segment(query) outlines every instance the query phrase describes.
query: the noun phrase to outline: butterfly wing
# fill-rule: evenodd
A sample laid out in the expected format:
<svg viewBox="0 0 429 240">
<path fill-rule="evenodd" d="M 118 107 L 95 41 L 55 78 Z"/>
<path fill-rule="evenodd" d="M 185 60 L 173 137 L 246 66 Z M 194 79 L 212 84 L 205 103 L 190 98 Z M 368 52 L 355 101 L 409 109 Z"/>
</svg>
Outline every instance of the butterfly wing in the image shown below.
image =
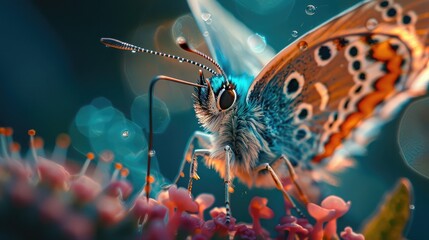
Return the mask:
<svg viewBox="0 0 429 240">
<path fill-rule="evenodd" d="M 363 148 L 371 138 L 377 129 L 397 112 L 398 106 L 413 97 L 425 93 L 429 78 L 428 72 L 425 68 L 428 61 L 429 1 L 425 0 L 394 0 L 390 1 L 374 1 L 363 3 L 352 8 L 293 43 L 282 51 L 264 68 L 251 85 L 247 97 L 248 104 L 261 104 L 267 117 L 274 149 L 278 149 L 295 161 L 318 163 L 328 163 L 331 168 L 338 168 L 338 161 Z"/>
<path fill-rule="evenodd" d="M 263 37 L 253 32 L 240 22 L 231 14 L 218 3 L 214 1 L 204 0 L 188 0 L 188 3 L 200 29 L 204 36 L 207 44 L 212 55 L 221 66 L 228 76 L 234 76 L 247 75 L 256 76 L 262 69 L 275 55 L 274 51 L 271 47 L 267 46 Z"/>
</svg>

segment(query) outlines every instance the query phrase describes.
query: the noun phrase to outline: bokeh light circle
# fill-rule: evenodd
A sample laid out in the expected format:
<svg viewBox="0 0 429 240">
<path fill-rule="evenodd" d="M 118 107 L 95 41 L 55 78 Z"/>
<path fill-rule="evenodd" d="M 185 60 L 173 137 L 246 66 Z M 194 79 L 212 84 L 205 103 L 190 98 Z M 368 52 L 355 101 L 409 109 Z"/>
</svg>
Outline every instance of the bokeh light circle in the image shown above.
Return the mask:
<svg viewBox="0 0 429 240">
<path fill-rule="evenodd" d="M 416 172 L 428 178 L 429 178 L 429 106 L 429 98 L 425 98 L 412 103 L 406 110 L 401 120 L 401 121 L 398 133 L 398 141 L 402 157 L 407 165 Z"/>
<path fill-rule="evenodd" d="M 149 131 L 149 95 L 144 93 L 143 95 L 136 97 L 133 102 L 131 108 L 131 117 L 133 121 L 141 127 Z M 165 103 L 158 98 L 154 97 L 153 102 L 153 117 L 152 115 L 153 123 L 153 127 L 154 133 L 160 133 L 164 132 L 167 128 L 171 120 L 169 111 Z"/>
</svg>

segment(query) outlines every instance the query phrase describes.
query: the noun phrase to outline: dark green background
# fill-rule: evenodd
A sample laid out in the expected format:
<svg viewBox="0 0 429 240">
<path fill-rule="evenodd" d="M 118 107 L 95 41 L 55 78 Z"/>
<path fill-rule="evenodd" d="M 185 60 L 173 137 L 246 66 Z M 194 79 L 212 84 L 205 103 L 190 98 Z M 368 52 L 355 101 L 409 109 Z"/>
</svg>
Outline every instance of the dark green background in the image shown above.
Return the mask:
<svg viewBox="0 0 429 240">
<path fill-rule="evenodd" d="M 130 41 L 138 26 L 163 24 L 189 12 L 186 1 L 171 0 L 167 1 L 120 1 L 46 0 L 1 0 L 0 5 L 0 83 L 0 125 L 13 127 L 15 131 L 15 139 L 22 143 L 25 150 L 27 141 L 26 130 L 33 127 L 45 140 L 48 149 L 53 146 L 55 137 L 59 132 L 67 132 L 77 111 L 96 97 L 103 96 L 110 100 L 114 106 L 122 111 L 129 117 L 129 109 L 135 96 L 126 79 L 124 71 L 124 59 L 129 53 L 122 53 L 103 47 L 99 42 L 100 37 L 113 37 Z M 351 224 L 354 228 L 373 211 L 385 191 L 391 188 L 398 177 L 404 176 L 410 178 L 415 187 L 415 202 L 416 208 L 408 239 L 429 239 L 429 232 L 424 228 L 429 210 L 429 193 L 428 180 L 414 173 L 403 163 L 397 143 L 398 118 L 384 128 L 379 138 L 368 147 L 368 156 L 357 158 L 360 167 L 342 174 L 342 186 L 327 191 L 341 196 L 346 200 L 352 200 L 352 208 L 341 225 Z M 291 41 L 290 33 L 293 29 L 303 33 L 344 9 L 352 5 L 354 1 L 296 1 L 291 10 L 291 15 L 281 14 L 261 16 L 247 11 L 233 1 L 226 1 L 225 5 L 251 28 L 267 37 L 268 43 L 279 51 Z M 171 123 L 165 133 L 156 135 L 155 144 L 161 172 L 168 178 L 172 179 L 176 172 L 187 139 L 198 126 L 192 109 L 172 115 Z M 250 221 L 247 211 L 247 204 L 251 196 L 255 194 L 268 197 L 270 206 L 282 212 L 282 202 L 280 194 L 274 191 L 250 191 L 239 184 L 232 198 L 232 207 L 234 215 L 241 221 Z M 211 192 L 216 195 L 218 207 L 223 203 L 223 190 L 222 181 L 213 171 L 200 167 L 201 180 L 195 183 L 195 195 L 199 192 Z M 309 18 L 303 10 L 307 4 L 317 5 L 317 14 Z M 153 70 L 141 80 L 148 82 L 154 74 L 164 74 Z M 70 157 L 76 159 L 84 158 L 76 151 L 70 151 Z M 153 46 L 153 43 L 135 42 L 143 46 Z M 270 230 L 275 223 L 271 222 L 265 226 Z M 181 66 L 177 64 L 178 72 Z M 190 98 L 191 89 L 188 92 Z"/>
</svg>

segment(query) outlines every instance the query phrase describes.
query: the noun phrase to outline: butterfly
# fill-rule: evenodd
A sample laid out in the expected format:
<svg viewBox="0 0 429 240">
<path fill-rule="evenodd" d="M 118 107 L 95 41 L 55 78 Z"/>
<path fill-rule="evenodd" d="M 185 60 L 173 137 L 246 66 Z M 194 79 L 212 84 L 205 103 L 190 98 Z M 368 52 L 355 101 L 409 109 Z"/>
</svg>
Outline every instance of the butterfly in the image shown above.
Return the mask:
<svg viewBox="0 0 429 240">
<path fill-rule="evenodd" d="M 363 150 L 370 140 L 374 138 L 382 125 L 388 122 L 411 99 L 426 93 L 429 79 L 429 2 L 425 0 L 396 0 L 364 1 L 345 11 L 301 37 L 274 56 L 273 51 L 268 47 L 261 52 L 256 53 L 246 46 L 246 40 L 253 33 L 215 2 L 202 0 L 189 0 L 189 5 L 214 57 L 219 63 L 213 61 L 218 71 L 212 71 L 213 76 L 205 78 L 202 71 L 195 87 L 194 106 L 197 118 L 206 132 L 196 132 L 189 142 L 180 173 L 183 169 L 186 161 L 190 162 L 190 179 L 188 187 L 191 191 L 193 179 L 198 179 L 197 168 L 198 164 L 197 157 L 202 156 L 205 164 L 214 168 L 225 179 L 227 217 L 229 217 L 229 190 L 233 177 L 250 186 L 277 188 L 282 191 L 287 202 L 299 212 L 286 190 L 292 185 L 302 202 L 309 202 L 304 190 L 299 185 L 305 185 L 305 179 L 334 181 L 327 172 L 339 170 L 351 164 L 347 159 L 355 153 Z M 201 52 L 193 50 L 182 41 L 182 48 L 204 56 Z M 126 50 L 139 51 L 134 45 L 126 45 Z M 207 24 L 207 14 L 218 17 Z"/>
</svg>

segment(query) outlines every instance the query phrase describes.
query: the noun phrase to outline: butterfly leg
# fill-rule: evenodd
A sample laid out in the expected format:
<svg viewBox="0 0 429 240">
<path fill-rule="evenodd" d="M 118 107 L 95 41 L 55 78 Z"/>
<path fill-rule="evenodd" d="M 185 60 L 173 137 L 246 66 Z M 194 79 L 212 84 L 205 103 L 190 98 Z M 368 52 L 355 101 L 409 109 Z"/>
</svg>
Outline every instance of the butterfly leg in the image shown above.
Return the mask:
<svg viewBox="0 0 429 240">
<path fill-rule="evenodd" d="M 209 156 L 210 152 L 210 150 L 208 149 L 196 149 L 193 153 L 192 157 L 192 161 L 190 164 L 189 178 L 188 187 L 188 191 L 191 192 L 192 190 L 193 180 L 199 180 L 200 178 L 197 173 L 198 166 L 198 162 L 197 160 L 198 156 L 206 157 Z"/>
<path fill-rule="evenodd" d="M 299 197 L 304 204 L 307 205 L 309 202 L 307 195 L 304 192 L 297 181 L 296 182 L 297 176 L 297 175 L 294 169 L 294 166 L 290 160 L 284 155 L 283 155 L 276 161 L 284 161 L 287 167 L 289 174 L 291 180 L 297 191 Z"/>
<path fill-rule="evenodd" d="M 258 172 L 264 171 L 268 171 L 276 185 L 277 189 L 281 191 L 285 200 L 289 205 L 292 208 L 298 213 L 301 217 L 306 218 L 306 217 L 302 212 L 296 205 L 291 197 L 284 188 L 284 187 L 278 176 L 274 170 L 270 165 L 269 163 L 263 163 L 254 169 L 256 175 L 260 173 Z"/>
<path fill-rule="evenodd" d="M 224 180 L 225 188 L 225 197 L 226 217 L 226 224 L 230 223 L 231 216 L 230 201 L 230 194 L 229 190 L 231 185 L 231 176 L 230 167 L 231 161 L 234 156 L 234 154 L 231 149 L 228 145 L 224 147 L 224 149 L 226 158 L 225 171 L 225 176 Z"/>
<path fill-rule="evenodd" d="M 183 174 L 184 167 L 187 161 L 188 162 L 194 161 L 193 160 L 195 145 L 197 145 L 201 147 L 206 149 L 210 149 L 212 145 L 212 135 L 199 131 L 195 131 L 191 137 L 189 139 L 187 143 L 185 154 L 180 165 L 179 170 L 179 171 L 172 184 L 177 184 L 180 178 Z"/>
</svg>

